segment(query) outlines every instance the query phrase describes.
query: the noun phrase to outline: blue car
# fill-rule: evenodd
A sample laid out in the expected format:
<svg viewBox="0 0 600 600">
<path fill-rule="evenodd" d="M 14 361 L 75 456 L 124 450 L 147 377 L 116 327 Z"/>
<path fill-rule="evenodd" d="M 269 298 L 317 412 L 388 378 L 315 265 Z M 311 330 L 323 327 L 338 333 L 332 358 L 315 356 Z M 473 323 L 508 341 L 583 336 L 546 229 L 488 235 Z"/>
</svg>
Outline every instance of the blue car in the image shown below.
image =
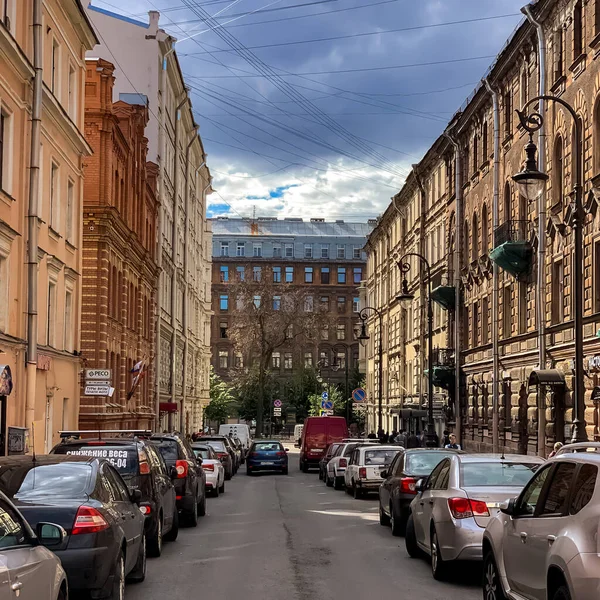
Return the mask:
<svg viewBox="0 0 600 600">
<path fill-rule="evenodd" d="M 288 450 L 283 447 L 279 441 L 272 440 L 255 441 L 252 445 L 247 456 L 247 475 L 251 476 L 258 471 L 278 471 L 286 475 L 288 474 Z"/>
</svg>

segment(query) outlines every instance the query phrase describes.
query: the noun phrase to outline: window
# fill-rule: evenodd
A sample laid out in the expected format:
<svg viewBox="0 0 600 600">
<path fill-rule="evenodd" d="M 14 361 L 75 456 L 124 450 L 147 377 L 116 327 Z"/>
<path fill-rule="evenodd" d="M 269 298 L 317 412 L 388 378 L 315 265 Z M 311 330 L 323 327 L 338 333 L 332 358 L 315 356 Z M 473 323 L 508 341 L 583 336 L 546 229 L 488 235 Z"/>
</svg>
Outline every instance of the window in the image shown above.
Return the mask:
<svg viewBox="0 0 600 600">
<path fill-rule="evenodd" d="M 338 244 L 337 247 L 337 258 L 340 259 L 345 259 L 345 246 L 343 245 Z"/>
<path fill-rule="evenodd" d="M 597 466 L 590 464 L 583 464 L 578 474 L 573 487 L 574 491 L 569 506 L 569 514 L 573 515 L 576 514 L 590 502 L 594 492 L 597 476 Z"/>
<path fill-rule="evenodd" d="M 482 256 L 486 256 L 488 254 L 489 246 L 488 221 L 488 217 L 487 206 L 484 204 L 482 208 L 481 223 L 481 252 Z"/>
<path fill-rule="evenodd" d="M 277 267 L 273 267 L 273 282 L 276 283 L 281 283 L 281 267 L 275 266 Z"/>
<path fill-rule="evenodd" d="M 353 268 L 353 282 L 356 284 L 360 284 L 362 280 L 362 268 L 360 267 L 357 267 Z"/>
<path fill-rule="evenodd" d="M 574 37 L 573 44 L 573 51 L 574 53 L 573 60 L 576 60 L 583 52 L 583 13 L 582 0 L 577 0 L 573 10 L 573 33 Z"/>
<path fill-rule="evenodd" d="M 60 71 L 59 43 L 53 38 L 52 44 L 51 67 L 51 90 L 55 96 L 58 96 L 59 91 Z"/>
<path fill-rule="evenodd" d="M 245 243 L 243 242 L 237 242 L 236 249 L 236 256 L 240 257 L 244 257 L 245 255 Z"/>
<path fill-rule="evenodd" d="M 520 93 L 520 106 L 522 110 L 528 100 L 528 66 L 529 65 L 525 64 L 521 72 L 519 89 Z"/>
<path fill-rule="evenodd" d="M 261 296 L 259 295 L 255 295 L 253 298 L 253 304 L 256 309 L 259 309 L 261 304 Z"/>
<path fill-rule="evenodd" d="M 564 169 L 563 142 L 562 137 L 558 135 L 555 142 L 554 148 L 552 170 L 552 187 L 553 205 L 562 205 L 564 186 Z"/>
<path fill-rule="evenodd" d="M 558 260 L 553 263 L 552 268 L 551 291 L 552 298 L 551 307 L 551 324 L 558 324 L 562 322 L 564 318 L 564 301 L 563 297 L 564 291 L 564 275 L 563 260 Z"/>
<path fill-rule="evenodd" d="M 307 312 L 313 312 L 314 308 L 314 297 L 312 296 L 306 296 L 304 300 L 304 311 Z"/>
<path fill-rule="evenodd" d="M 482 158 L 485 163 L 488 160 L 490 152 L 488 146 L 488 125 L 485 120 L 482 126 Z"/>
<path fill-rule="evenodd" d="M 219 353 L 219 368 L 224 369 L 228 368 L 229 357 L 228 352 L 227 350 L 220 350 Z"/>
<path fill-rule="evenodd" d="M 361 250 L 362 250 L 360 246 L 354 246 L 353 249 L 353 259 L 361 259 Z"/>
<path fill-rule="evenodd" d="M 293 369 L 293 357 L 292 353 L 288 352 L 284 353 L 284 369 L 289 370 Z"/>
<path fill-rule="evenodd" d="M 594 297 L 593 299 L 595 312 L 600 312 L 600 240 L 595 242 L 594 249 L 594 284 L 593 282 L 594 290 Z"/>
<path fill-rule="evenodd" d="M 539 515 L 556 515 L 560 516 L 565 514 L 568 508 L 567 504 L 572 483 L 576 468 L 575 463 L 559 463 L 554 472 L 542 506 Z"/>
<path fill-rule="evenodd" d="M 321 284 L 329 284 L 330 282 L 330 271 L 329 267 L 322 267 L 321 270 Z"/>
<path fill-rule="evenodd" d="M 311 267 L 305 267 L 305 283 L 312 283 L 313 281 L 313 268 Z"/>
<path fill-rule="evenodd" d="M 224 312 L 228 310 L 228 295 L 220 295 L 220 311 Z"/>
<path fill-rule="evenodd" d="M 239 281 L 244 281 L 245 279 L 245 268 L 242 266 L 237 266 L 236 268 L 236 272 L 238 280 Z"/>
<path fill-rule="evenodd" d="M 221 266 L 220 269 L 220 282 L 228 282 L 229 280 L 229 267 L 227 266 Z"/>
<path fill-rule="evenodd" d="M 519 333 L 525 333 L 527 330 L 527 282 L 518 282 L 518 289 L 519 297 L 518 302 L 519 304 L 518 309 L 518 313 Z"/>
<path fill-rule="evenodd" d="M 342 323 L 343 324 L 337 324 L 336 332 L 336 336 L 337 340 L 345 340 L 346 338 L 346 325 Z"/>
<path fill-rule="evenodd" d="M 52 162 L 51 168 L 50 187 L 50 212 L 49 219 L 50 227 L 56 231 L 58 230 L 58 220 L 59 198 L 59 168 L 56 163 Z"/>
<path fill-rule="evenodd" d="M 563 52 L 564 38 L 562 26 L 560 26 L 554 31 L 553 42 L 554 49 L 553 51 L 554 73 L 554 80 L 556 81 L 562 77 L 564 73 L 564 56 Z"/>
<path fill-rule="evenodd" d="M 72 320 L 73 308 L 73 293 L 68 290 L 65 293 L 65 304 L 64 327 L 64 350 L 68 352 L 73 352 L 73 324 Z"/>
<path fill-rule="evenodd" d="M 503 288 L 503 323 L 502 327 L 503 335 L 504 339 L 508 339 L 511 335 L 512 315 L 512 286 L 510 285 Z"/>
<path fill-rule="evenodd" d="M 479 246 L 478 241 L 479 235 L 478 220 L 476 212 L 472 219 L 472 256 L 471 258 L 472 262 L 476 261 L 479 257 Z"/>
<path fill-rule="evenodd" d="M 329 327 L 328 325 L 324 325 L 321 330 L 321 339 L 325 341 L 329 339 Z"/>
<path fill-rule="evenodd" d="M 340 284 L 345 284 L 346 282 L 346 268 L 344 267 L 338 267 L 337 276 L 337 283 Z"/>
<path fill-rule="evenodd" d="M 256 257 L 262 257 L 262 243 L 254 243 L 253 246 L 253 256 Z"/>
<path fill-rule="evenodd" d="M 222 321 L 219 325 L 220 337 L 221 339 L 225 339 L 228 337 L 227 332 L 228 328 L 228 324 L 226 321 Z"/>
<path fill-rule="evenodd" d="M 507 181 L 505 185 L 504 192 L 504 200 L 503 204 L 504 212 L 504 220 L 508 222 L 511 218 L 511 212 L 512 196 L 510 183 Z"/>
<path fill-rule="evenodd" d="M 280 352 L 273 352 L 272 359 L 272 368 L 276 369 L 280 369 L 281 365 L 281 356 Z"/>
<path fill-rule="evenodd" d="M 0 107 L 0 189 L 10 194 L 11 190 L 11 170 L 12 150 L 11 146 L 12 134 L 12 116 L 8 114 L 5 110 Z"/>
<path fill-rule="evenodd" d="M 258 266 L 254 266 L 253 269 L 253 281 L 259 282 L 261 281 L 262 271 L 262 267 Z"/>
<path fill-rule="evenodd" d="M 294 256 L 294 248 L 293 244 L 287 244 L 286 242 L 285 247 L 285 257 L 288 258 L 293 258 Z"/>
<path fill-rule="evenodd" d="M 529 515 L 533 515 L 536 509 L 543 488 L 551 467 L 551 465 L 542 469 L 536 473 L 536 474 L 525 489 L 520 498 L 516 507 L 516 513 L 523 516 Z"/>
<path fill-rule="evenodd" d="M 329 244 L 321 244 L 321 258 L 329 258 Z"/>
<path fill-rule="evenodd" d="M 2 0 L 3 11 L 2 16 L 2 21 L 5 27 L 9 31 L 11 31 L 11 25 L 14 18 L 14 9 L 15 7 L 14 0 Z"/>
<path fill-rule="evenodd" d="M 319 354 L 319 367 L 326 367 L 329 365 L 329 361 L 328 352 L 326 351 L 320 351 Z"/>
<path fill-rule="evenodd" d="M 471 342 L 472 347 L 478 346 L 478 342 L 479 312 L 479 303 L 475 302 L 473 305 L 472 321 L 472 325 L 471 332 L 472 333 Z"/>
<path fill-rule="evenodd" d="M 237 351 L 234 355 L 234 366 L 237 368 L 243 368 L 244 363 L 242 354 L 238 352 Z"/>
<path fill-rule="evenodd" d="M 313 365 L 313 356 L 312 352 L 305 352 L 304 355 L 304 363 L 306 367 L 312 367 Z"/>
<path fill-rule="evenodd" d="M 329 297 L 327 296 L 321 296 L 320 299 L 320 307 L 322 312 L 329 312 Z"/>
<path fill-rule="evenodd" d="M 221 242 L 220 245 L 220 256 L 224 257 L 228 257 L 229 255 L 229 242 Z"/>
<path fill-rule="evenodd" d="M 473 160 L 473 172 L 477 172 L 478 168 L 479 168 L 478 149 L 479 142 L 477 134 L 475 134 L 473 140 L 473 154 L 472 152 Z"/>
<path fill-rule="evenodd" d="M 73 225 L 74 203 L 74 183 L 69 179 L 67 186 L 67 196 L 66 219 L 66 237 L 67 241 L 72 242 L 73 240 Z"/>
<path fill-rule="evenodd" d="M 273 310 L 280 310 L 281 308 L 281 296 L 274 296 L 273 299 Z"/>
<path fill-rule="evenodd" d="M 280 244 L 274 244 L 273 247 L 273 257 L 276 258 L 281 258 L 282 256 L 282 248 Z"/>
<path fill-rule="evenodd" d="M 353 311 L 354 313 L 358 313 L 360 310 L 360 298 L 358 297 L 354 297 L 353 300 Z"/>
<path fill-rule="evenodd" d="M 75 68 L 71 65 L 69 65 L 68 82 L 68 112 L 72 120 L 76 120 L 77 97 L 76 90 L 76 73 Z"/>
<path fill-rule="evenodd" d="M 54 282 L 50 282 L 48 287 L 47 308 L 47 345 L 54 347 L 56 346 L 56 335 L 55 328 L 57 308 L 56 303 L 56 285 Z"/>
<path fill-rule="evenodd" d="M 286 266 L 285 269 L 285 282 L 288 283 L 293 283 L 294 273 L 294 268 L 291 266 Z"/>
<path fill-rule="evenodd" d="M 305 244 L 304 247 L 304 257 L 307 258 L 313 258 L 313 245 L 311 244 Z"/>
<path fill-rule="evenodd" d="M 505 136 L 507 137 L 512 134 L 512 122 L 513 118 L 512 111 L 512 90 L 509 89 L 504 96 L 504 120 Z"/>
<path fill-rule="evenodd" d="M 338 313 L 343 314 L 346 312 L 346 297 L 344 296 L 338 296 L 337 299 L 337 309 Z"/>
</svg>

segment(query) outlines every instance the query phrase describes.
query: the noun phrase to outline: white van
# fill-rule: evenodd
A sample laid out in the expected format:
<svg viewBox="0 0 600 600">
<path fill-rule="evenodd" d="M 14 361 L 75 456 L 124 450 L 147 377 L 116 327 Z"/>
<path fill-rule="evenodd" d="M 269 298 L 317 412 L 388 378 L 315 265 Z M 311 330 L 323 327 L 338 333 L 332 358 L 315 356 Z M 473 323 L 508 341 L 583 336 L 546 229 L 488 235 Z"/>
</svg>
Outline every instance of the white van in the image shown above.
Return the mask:
<svg viewBox="0 0 600 600">
<path fill-rule="evenodd" d="M 228 435 L 233 437 L 237 437 L 242 443 L 242 444 L 246 452 L 248 450 L 251 444 L 251 439 L 249 427 L 247 424 L 240 424 L 232 423 L 230 424 L 224 424 L 220 425 L 219 430 L 219 435 Z"/>
<path fill-rule="evenodd" d="M 301 439 L 304 426 L 303 424 L 296 424 L 294 428 L 294 435 L 295 445 L 296 447 L 300 447 L 300 441 Z"/>
</svg>

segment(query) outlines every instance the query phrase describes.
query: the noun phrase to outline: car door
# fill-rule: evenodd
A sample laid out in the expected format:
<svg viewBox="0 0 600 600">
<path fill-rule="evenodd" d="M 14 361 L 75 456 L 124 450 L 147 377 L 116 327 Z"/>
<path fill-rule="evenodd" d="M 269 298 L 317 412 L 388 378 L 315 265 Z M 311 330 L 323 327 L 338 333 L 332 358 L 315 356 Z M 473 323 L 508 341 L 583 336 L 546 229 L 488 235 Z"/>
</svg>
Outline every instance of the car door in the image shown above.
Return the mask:
<svg viewBox="0 0 600 600">
<path fill-rule="evenodd" d="M 359 450 L 355 448 L 352 451 L 349 458 L 348 465 L 345 472 L 345 484 L 349 489 L 352 485 L 352 481 L 355 476 L 355 472 L 357 469 L 358 458 Z"/>
<path fill-rule="evenodd" d="M 389 482 L 389 491 L 392 503 L 397 511 L 397 514 L 400 514 L 399 496 L 401 480 L 404 472 L 404 467 L 406 459 L 406 455 L 404 451 L 399 451 L 393 472 L 388 476 Z"/>
<path fill-rule="evenodd" d="M 512 516 L 507 518 L 502 549 L 502 558 L 504 563 L 506 575 L 510 589 L 527 597 L 531 598 L 527 591 L 532 589 L 531 580 L 534 576 L 530 567 L 529 547 L 527 542 L 532 524 L 535 518 L 535 513 L 544 502 L 545 490 L 550 479 L 549 475 L 554 466 L 552 463 L 541 468 L 530 481 L 516 501 Z"/>
<path fill-rule="evenodd" d="M 429 549 L 431 546 L 431 528 L 430 524 L 435 521 L 435 515 L 441 513 L 444 503 L 447 507 L 447 491 L 451 466 L 451 462 L 449 458 L 445 458 L 439 465 L 439 470 L 435 478 L 428 487 L 421 500 L 424 504 L 421 519 L 424 535 L 423 540 Z"/>
<path fill-rule="evenodd" d="M 153 482 L 163 510 L 163 519 L 166 531 L 171 528 L 175 507 L 175 492 L 173 484 L 164 461 L 154 447 L 149 444 L 145 448 L 150 460 L 152 472 Z"/>
<path fill-rule="evenodd" d="M 188 462 L 188 482 L 193 495 L 195 495 L 197 504 L 199 502 L 204 490 L 205 478 L 201 463 L 196 458 L 191 446 L 184 440 L 180 439 L 179 442 L 182 458 Z"/>
<path fill-rule="evenodd" d="M 391 495 L 391 483 L 393 479 L 393 475 L 400 459 L 401 453 L 398 453 L 394 458 L 388 468 L 386 469 L 387 473 L 387 477 L 383 481 L 380 487 L 379 491 L 380 503 L 386 513 L 389 507 Z"/>
<path fill-rule="evenodd" d="M 429 519 L 431 512 L 430 499 L 432 498 L 431 493 L 432 488 L 435 484 L 441 472 L 443 465 L 443 460 L 434 469 L 426 481 L 426 485 L 425 489 L 418 493 L 411 505 L 416 538 L 419 543 L 428 548 L 429 546 Z"/>
</svg>

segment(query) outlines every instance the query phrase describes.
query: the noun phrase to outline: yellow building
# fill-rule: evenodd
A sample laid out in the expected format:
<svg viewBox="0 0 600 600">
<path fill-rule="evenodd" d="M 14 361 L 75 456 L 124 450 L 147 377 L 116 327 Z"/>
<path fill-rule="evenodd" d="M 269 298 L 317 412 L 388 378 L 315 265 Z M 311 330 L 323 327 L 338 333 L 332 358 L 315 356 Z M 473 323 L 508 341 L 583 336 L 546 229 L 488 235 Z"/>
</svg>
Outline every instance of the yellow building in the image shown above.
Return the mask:
<svg viewBox="0 0 600 600">
<path fill-rule="evenodd" d="M 0 4 L 0 207 L 0 361 L 7 366 L 2 373 L 12 373 L 12 390 L 6 385 L 0 400 L 0 455 L 21 450 L 25 432 L 31 432 L 32 424 L 36 452 L 48 450 L 58 439 L 58 430 L 77 427 L 81 362 L 79 356 L 81 278 L 82 162 L 91 151 L 83 136 L 84 106 L 85 52 L 94 46 L 96 38 L 79 0 L 6 0 Z"/>
</svg>

